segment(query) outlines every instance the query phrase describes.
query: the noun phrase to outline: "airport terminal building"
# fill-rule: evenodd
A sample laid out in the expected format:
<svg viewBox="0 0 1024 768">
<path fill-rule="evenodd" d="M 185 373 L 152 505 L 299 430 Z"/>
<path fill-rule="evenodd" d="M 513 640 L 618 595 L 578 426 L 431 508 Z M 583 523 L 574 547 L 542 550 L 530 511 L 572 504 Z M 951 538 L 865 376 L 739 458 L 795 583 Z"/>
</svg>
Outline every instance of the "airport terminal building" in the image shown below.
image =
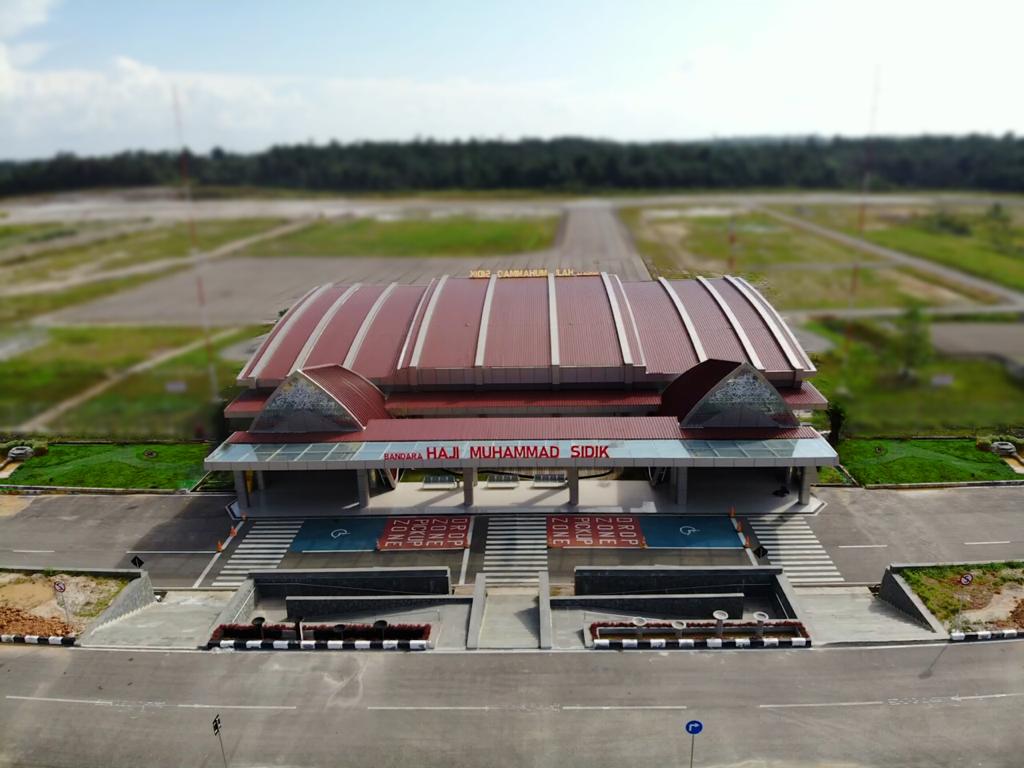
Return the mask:
<svg viewBox="0 0 1024 768">
<path fill-rule="evenodd" d="M 561 274 L 534 270 L 434 279 L 428 285 L 328 284 L 309 291 L 280 319 L 238 376 L 244 391 L 225 411 L 236 431 L 206 459 L 207 469 L 233 471 L 241 507 L 253 507 L 264 490 L 282 482 L 301 495 L 305 479 L 322 487 L 350 488 L 359 506 L 369 506 L 371 493 L 387 493 L 403 470 L 427 470 L 460 486 L 469 507 L 481 476 L 544 480 L 565 486 L 567 504 L 579 503 L 579 474 L 638 467 L 680 507 L 686 506 L 689 471 L 698 468 L 772 468 L 794 481 L 805 504 L 817 467 L 837 464 L 837 454 L 816 430 L 799 422 L 798 413 L 825 407 L 826 401 L 808 380 L 816 370 L 781 316 L 751 284 L 739 277 L 624 282 L 611 273 Z"/>
</svg>

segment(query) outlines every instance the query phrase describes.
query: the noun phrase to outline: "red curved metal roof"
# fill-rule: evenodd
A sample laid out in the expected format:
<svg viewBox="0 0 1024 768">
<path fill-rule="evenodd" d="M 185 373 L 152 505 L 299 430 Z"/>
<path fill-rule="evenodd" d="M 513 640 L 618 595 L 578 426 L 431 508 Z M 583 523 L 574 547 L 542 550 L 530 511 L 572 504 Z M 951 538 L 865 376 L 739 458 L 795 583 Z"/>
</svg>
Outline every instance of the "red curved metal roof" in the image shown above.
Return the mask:
<svg viewBox="0 0 1024 768">
<path fill-rule="evenodd" d="M 488 304 L 489 279 L 450 277 L 419 286 L 390 285 L 322 286 L 305 295 L 281 320 L 240 374 L 239 383 L 266 388 L 280 383 L 292 369 L 344 364 L 386 390 L 414 386 L 598 386 L 667 383 L 707 358 L 750 363 L 778 386 L 796 387 L 815 370 L 783 321 L 754 287 L 739 279 L 621 282 L 615 275 L 599 275 L 495 279 Z"/>
<path fill-rule="evenodd" d="M 386 408 L 383 394 L 374 384 L 351 370 L 335 365 L 326 365 L 320 367 L 303 369 L 301 373 L 314 382 L 348 410 L 357 421 L 365 428 L 371 420 L 387 419 L 391 417 Z"/>
</svg>

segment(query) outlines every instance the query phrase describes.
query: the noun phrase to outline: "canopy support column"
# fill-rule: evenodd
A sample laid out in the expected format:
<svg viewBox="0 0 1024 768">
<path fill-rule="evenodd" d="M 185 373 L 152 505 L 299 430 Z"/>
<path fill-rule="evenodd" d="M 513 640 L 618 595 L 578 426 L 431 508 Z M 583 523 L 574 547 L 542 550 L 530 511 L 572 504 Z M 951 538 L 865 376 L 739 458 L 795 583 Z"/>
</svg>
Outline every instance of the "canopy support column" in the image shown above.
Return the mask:
<svg viewBox="0 0 1024 768">
<path fill-rule="evenodd" d="M 255 471 L 257 488 L 262 491 L 266 489 L 266 481 L 265 474 L 263 470 L 259 470 Z"/>
<path fill-rule="evenodd" d="M 251 504 L 244 471 L 238 470 L 233 470 L 233 477 L 238 503 L 241 509 L 249 509 Z"/>
<path fill-rule="evenodd" d="M 567 477 L 569 492 L 569 506 L 579 506 L 579 471 L 577 467 L 568 468 Z"/>
<path fill-rule="evenodd" d="M 674 496 L 675 504 L 680 507 L 684 512 L 687 504 L 688 486 L 688 467 L 673 467 L 673 478 Z"/>
<path fill-rule="evenodd" d="M 368 508 L 370 503 L 369 480 L 368 470 L 360 469 L 356 471 L 356 476 L 358 489 L 359 503 L 360 508 Z"/>
<path fill-rule="evenodd" d="M 799 474 L 800 481 L 799 492 L 799 504 L 806 505 L 810 503 L 811 489 L 811 485 L 817 478 L 817 471 L 815 467 L 809 467 L 805 466 L 800 469 Z"/>
<path fill-rule="evenodd" d="M 464 469 L 463 476 L 464 506 L 468 508 L 474 506 L 474 491 L 477 478 L 477 467 L 473 467 Z"/>
</svg>

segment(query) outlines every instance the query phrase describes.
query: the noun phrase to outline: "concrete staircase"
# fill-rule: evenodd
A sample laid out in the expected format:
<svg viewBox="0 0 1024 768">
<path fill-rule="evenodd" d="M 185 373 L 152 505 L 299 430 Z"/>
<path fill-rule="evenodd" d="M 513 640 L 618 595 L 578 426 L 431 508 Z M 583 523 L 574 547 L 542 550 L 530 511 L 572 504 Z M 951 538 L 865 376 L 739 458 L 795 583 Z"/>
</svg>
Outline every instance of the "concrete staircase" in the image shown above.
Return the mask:
<svg viewBox="0 0 1024 768">
<path fill-rule="evenodd" d="M 489 516 L 486 535 L 483 571 L 486 575 L 488 585 L 538 585 L 538 571 L 546 571 L 548 566 L 547 551 L 547 523 L 545 515 L 516 515 Z"/>
</svg>

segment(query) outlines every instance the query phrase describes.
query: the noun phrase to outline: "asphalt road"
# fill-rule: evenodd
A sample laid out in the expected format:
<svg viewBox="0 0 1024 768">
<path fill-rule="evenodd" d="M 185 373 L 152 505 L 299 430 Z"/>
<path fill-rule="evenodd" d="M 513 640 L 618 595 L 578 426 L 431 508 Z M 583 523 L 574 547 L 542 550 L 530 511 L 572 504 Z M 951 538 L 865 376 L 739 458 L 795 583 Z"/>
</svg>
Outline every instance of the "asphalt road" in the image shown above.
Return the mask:
<svg viewBox="0 0 1024 768">
<path fill-rule="evenodd" d="M 1007 642 L 872 649 L 769 651 L 517 653 L 157 653 L 111 652 L 7 646 L 0 648 L 0 766 L 220 766 L 222 756 L 210 722 L 219 713 L 229 766 L 417 765 L 459 767 L 685 765 L 690 745 L 681 728 L 688 719 L 702 719 L 706 729 L 697 739 L 695 765 L 780 766 L 1018 766 L 1024 741 L 1019 712 L 1024 693 L 1024 642 Z"/>
<path fill-rule="evenodd" d="M 236 256 L 208 261 L 201 269 L 210 322 L 219 325 L 271 322 L 312 286 L 328 282 L 354 282 L 422 284 L 443 274 L 465 276 L 478 267 L 495 270 L 540 268 L 609 271 L 627 280 L 648 280 L 650 275 L 610 205 L 581 203 L 568 207 L 562 236 L 552 249 L 504 256 L 386 258 L 339 254 L 338 258 L 293 256 L 285 258 L 246 257 L 243 250 Z M 48 324 L 115 323 L 193 325 L 197 316 L 195 273 L 184 271 L 85 304 L 74 306 L 39 320 Z"/>
<path fill-rule="evenodd" d="M 815 494 L 828 504 L 818 515 L 807 519 L 846 581 L 878 583 L 888 563 L 997 560 L 1024 557 L 1024 486 L 917 490 L 877 490 L 818 488 Z"/>
<path fill-rule="evenodd" d="M 218 540 L 227 540 L 231 523 L 223 507 L 231 500 L 228 496 L 87 495 L 31 496 L 29 505 L 17 514 L 0 517 L 0 565 L 16 567 L 61 568 L 128 568 L 135 553 L 139 553 L 157 588 L 190 587 L 212 557 Z"/>
<path fill-rule="evenodd" d="M 29 505 L 19 513 L 0 517 L 0 565 L 35 567 L 127 567 L 133 553 L 138 551 L 158 588 L 190 587 L 209 563 L 218 540 L 226 540 L 230 523 L 224 509 L 228 496 L 68 496 L 24 497 Z M 828 505 L 808 522 L 847 582 L 878 583 L 886 566 L 891 562 L 970 561 L 1024 557 L 1024 487 L 984 487 L 911 491 L 820 488 L 815 492 Z M 326 555 L 289 553 L 281 567 L 348 567 L 405 564 L 424 558 L 433 564 L 450 565 L 456 579 L 461 569 L 461 556 L 448 553 L 357 553 Z M 611 553 L 607 550 L 549 551 L 549 565 L 555 580 L 568 580 L 574 565 L 626 559 L 631 563 L 654 562 L 704 563 L 707 559 L 685 551 L 652 550 L 634 553 Z M 474 552 L 469 561 L 467 582 L 481 566 L 486 524 L 482 521 L 474 533 Z M 722 552 L 721 563 L 733 563 L 734 552 Z M 216 566 L 209 573 L 208 583 L 219 571 Z"/>
</svg>

